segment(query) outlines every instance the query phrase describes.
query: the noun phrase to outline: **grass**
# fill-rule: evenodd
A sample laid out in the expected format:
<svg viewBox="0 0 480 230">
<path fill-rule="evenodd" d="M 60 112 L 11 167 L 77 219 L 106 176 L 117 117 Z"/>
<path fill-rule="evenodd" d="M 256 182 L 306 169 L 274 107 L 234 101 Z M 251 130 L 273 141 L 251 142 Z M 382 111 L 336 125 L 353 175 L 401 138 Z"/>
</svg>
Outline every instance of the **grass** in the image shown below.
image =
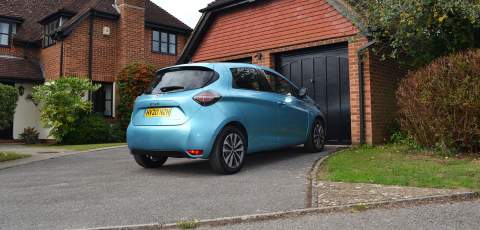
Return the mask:
<svg viewBox="0 0 480 230">
<path fill-rule="evenodd" d="M 31 146 L 48 147 L 59 148 L 67 150 L 76 151 L 84 151 L 102 148 L 112 147 L 123 146 L 127 144 L 125 143 L 103 143 L 101 144 L 95 144 L 75 145 L 60 145 L 56 144 L 52 145 L 46 144 L 33 145 Z"/>
<path fill-rule="evenodd" d="M 10 161 L 13 160 L 25 158 L 30 157 L 30 155 L 14 153 L 12 152 L 0 152 L 0 162 Z"/>
<path fill-rule="evenodd" d="M 363 146 L 345 150 L 338 153 L 329 158 L 323 165 L 319 171 L 318 176 L 318 180 L 324 180 L 340 182 L 366 183 L 421 187 L 442 188 L 464 188 L 480 190 L 480 159 L 471 158 L 443 157 L 434 154 L 417 150 L 411 150 L 407 147 L 398 145 L 388 145 L 379 147 Z"/>
<path fill-rule="evenodd" d="M 175 224 L 181 229 L 194 229 L 198 227 L 198 220 L 192 220 L 188 221 L 180 221 Z"/>
</svg>

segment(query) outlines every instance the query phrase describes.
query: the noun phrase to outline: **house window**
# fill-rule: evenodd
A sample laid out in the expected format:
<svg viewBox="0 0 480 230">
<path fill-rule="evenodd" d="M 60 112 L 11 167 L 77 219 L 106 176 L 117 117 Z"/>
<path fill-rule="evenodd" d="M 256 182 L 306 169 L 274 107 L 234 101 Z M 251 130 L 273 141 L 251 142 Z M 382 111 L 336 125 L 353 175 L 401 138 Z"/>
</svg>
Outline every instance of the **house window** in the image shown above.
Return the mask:
<svg viewBox="0 0 480 230">
<path fill-rule="evenodd" d="M 177 47 L 176 34 L 158 31 L 153 31 L 152 36 L 152 51 L 155 52 L 166 54 L 175 55 Z"/>
<path fill-rule="evenodd" d="M 11 24 L 10 23 L 0 22 L 0 46 L 9 46 L 10 44 L 11 26 Z"/>
<path fill-rule="evenodd" d="M 107 117 L 112 117 L 113 115 L 113 85 L 109 83 L 99 83 L 101 84 L 101 88 L 95 92 L 93 94 L 92 100 L 93 102 L 94 112 L 97 113 L 101 114 Z"/>
<path fill-rule="evenodd" d="M 63 18 L 59 18 L 55 20 L 48 23 L 44 25 L 43 46 L 44 48 L 52 45 L 56 43 L 55 42 L 52 37 L 56 29 L 62 26 L 64 20 Z"/>
</svg>

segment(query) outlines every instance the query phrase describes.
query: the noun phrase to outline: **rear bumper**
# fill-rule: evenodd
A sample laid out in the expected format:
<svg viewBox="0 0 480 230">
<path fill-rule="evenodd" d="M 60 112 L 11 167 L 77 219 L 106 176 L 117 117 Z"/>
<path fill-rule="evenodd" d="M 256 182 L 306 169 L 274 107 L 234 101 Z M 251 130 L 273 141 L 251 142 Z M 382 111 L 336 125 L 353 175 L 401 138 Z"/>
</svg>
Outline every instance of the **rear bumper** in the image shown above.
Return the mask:
<svg viewBox="0 0 480 230">
<path fill-rule="evenodd" d="M 216 134 L 216 126 L 205 126 L 201 124 L 196 125 L 191 122 L 188 122 L 184 124 L 176 126 L 135 126 L 130 124 L 127 131 L 127 141 L 129 149 L 131 150 L 133 154 L 149 154 L 161 156 L 181 157 L 192 158 L 200 158 L 207 159 L 211 151 Z M 191 155 L 187 153 L 187 150 L 194 150 L 203 150 L 203 155 Z"/>
</svg>

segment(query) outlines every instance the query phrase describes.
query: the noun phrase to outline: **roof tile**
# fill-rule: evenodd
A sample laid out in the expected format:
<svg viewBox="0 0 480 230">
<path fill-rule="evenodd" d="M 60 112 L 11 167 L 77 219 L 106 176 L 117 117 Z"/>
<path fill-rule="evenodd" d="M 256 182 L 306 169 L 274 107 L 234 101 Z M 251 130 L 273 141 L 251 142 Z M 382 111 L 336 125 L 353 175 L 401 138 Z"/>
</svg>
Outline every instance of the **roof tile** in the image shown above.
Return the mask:
<svg viewBox="0 0 480 230">
<path fill-rule="evenodd" d="M 15 80 L 34 81 L 39 82 L 43 81 L 42 72 L 39 64 L 23 58 L 3 55 L 0 55 L 0 79 Z"/>
</svg>

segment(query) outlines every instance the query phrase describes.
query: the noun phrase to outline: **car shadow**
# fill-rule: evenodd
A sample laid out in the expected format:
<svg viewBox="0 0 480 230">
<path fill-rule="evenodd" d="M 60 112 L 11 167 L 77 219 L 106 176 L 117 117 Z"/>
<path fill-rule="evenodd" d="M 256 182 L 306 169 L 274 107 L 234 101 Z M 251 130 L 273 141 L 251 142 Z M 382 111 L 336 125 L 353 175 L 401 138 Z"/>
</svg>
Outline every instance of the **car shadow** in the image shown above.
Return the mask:
<svg viewBox="0 0 480 230">
<path fill-rule="evenodd" d="M 246 156 L 244 167 L 240 173 L 249 170 L 255 170 L 259 168 L 277 164 L 279 162 L 289 160 L 298 157 L 306 155 L 311 155 L 315 154 L 320 156 L 321 154 L 325 155 L 327 152 L 312 153 L 308 153 L 304 152 L 302 148 L 296 147 L 272 151 L 268 151 L 251 154 Z M 218 175 L 210 167 L 208 160 L 198 160 L 176 159 L 169 159 L 165 165 L 155 171 L 162 172 L 171 172 L 176 174 L 195 175 L 195 176 L 202 175 Z"/>
</svg>

